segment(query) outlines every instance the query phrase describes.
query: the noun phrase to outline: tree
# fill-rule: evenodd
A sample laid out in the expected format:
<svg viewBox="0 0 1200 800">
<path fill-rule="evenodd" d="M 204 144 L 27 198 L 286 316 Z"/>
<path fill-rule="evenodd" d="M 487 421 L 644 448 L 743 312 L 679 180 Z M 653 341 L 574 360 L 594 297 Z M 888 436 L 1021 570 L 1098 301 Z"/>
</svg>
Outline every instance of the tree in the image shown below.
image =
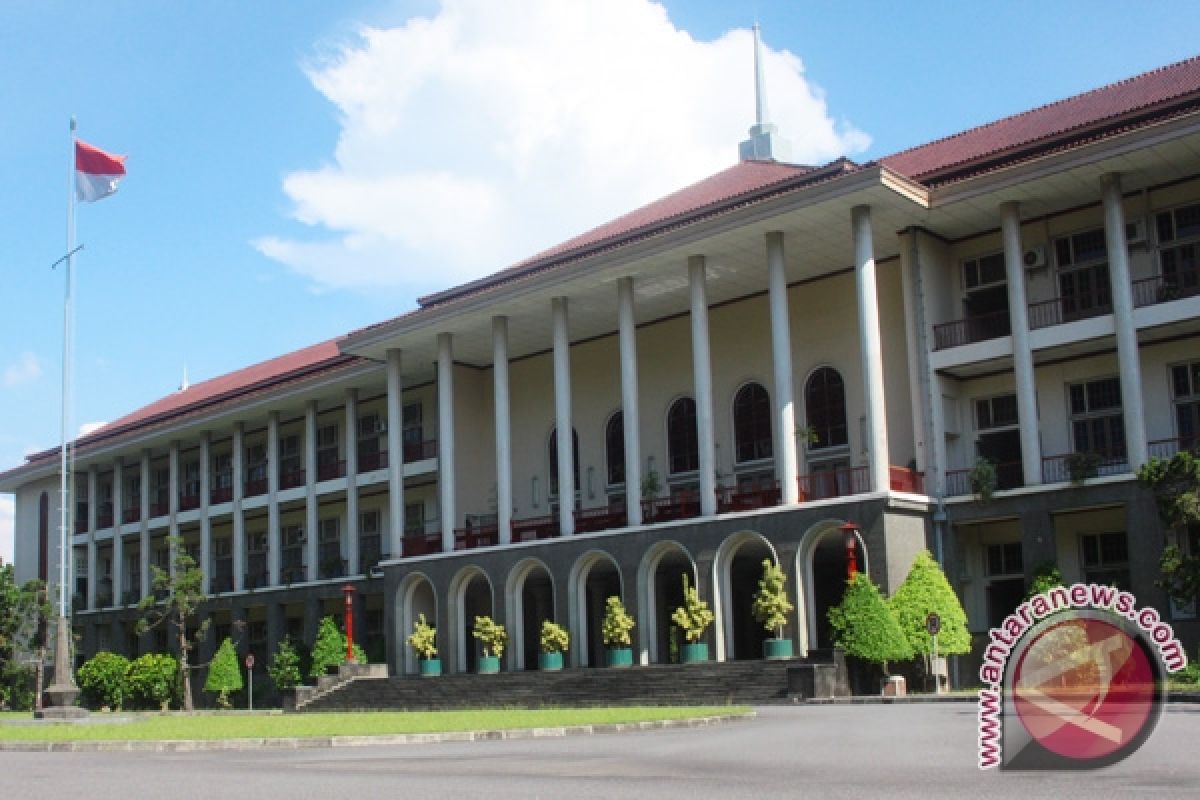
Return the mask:
<svg viewBox="0 0 1200 800">
<path fill-rule="evenodd" d="M 611 648 L 629 647 L 631 643 L 631 632 L 636 623 L 628 613 L 619 595 L 613 595 L 606 598 L 606 610 L 602 626 L 602 637 L 605 645 Z"/>
<path fill-rule="evenodd" d="M 22 585 L 16 583 L 14 566 L 0 561 L 0 706 L 24 710 L 32 708 L 35 699 L 32 687 L 34 679 L 33 661 L 40 666 L 44 645 L 45 623 L 50 614 L 44 583 L 37 580 L 29 581 Z"/>
<path fill-rule="evenodd" d="M 211 620 L 206 619 L 192 632 L 189 627 L 207 598 L 203 590 L 203 573 L 185 549 L 180 537 L 169 537 L 168 542 L 172 555 L 172 571 L 166 571 L 151 564 L 151 593 L 137 605 L 142 616 L 137 625 L 137 634 L 141 635 L 153 628 L 162 626 L 171 631 L 176 638 L 178 654 L 178 675 L 183 697 L 183 710 L 190 713 L 194 708 L 189 678 L 189 654 L 206 635 Z"/>
<path fill-rule="evenodd" d="M 886 673 L 888 670 L 888 661 L 905 660 L 913 657 L 913 650 L 887 602 L 874 584 L 865 574 L 860 572 L 849 581 L 841 603 L 829 610 L 829 620 L 834 630 L 836 644 L 850 655 L 869 662 L 881 664 Z"/>
<path fill-rule="evenodd" d="M 346 636 L 338 629 L 337 624 L 332 616 L 326 616 L 321 619 L 311 655 L 310 677 L 317 678 L 327 673 L 328 667 L 346 663 Z M 354 648 L 355 660 L 359 663 L 367 663 L 366 655 L 360 646 L 355 643 Z"/>
<path fill-rule="evenodd" d="M 267 667 L 267 672 L 278 690 L 295 688 L 303 679 L 300 655 L 292 645 L 289 638 L 285 636 L 277 645 L 276 651 Z"/>
<path fill-rule="evenodd" d="M 928 657 L 932 655 L 932 638 L 928 631 L 926 621 L 930 613 L 936 613 L 940 619 L 940 630 L 938 636 L 938 655 L 962 655 L 970 652 L 971 636 L 968 630 L 966 613 L 938 563 L 928 551 L 922 551 L 915 559 L 905 580 L 890 600 L 890 606 L 910 646 L 915 653 Z"/>
<path fill-rule="evenodd" d="M 677 608 L 672 614 L 671 619 L 684 633 L 686 640 L 691 643 L 699 642 L 708 626 L 716 619 L 706 602 L 701 599 L 697 589 L 689 585 L 688 577 L 685 572 L 682 577 L 684 605 Z"/>
<path fill-rule="evenodd" d="M 776 633 L 776 638 L 782 639 L 788 616 L 794 609 L 794 605 L 788 600 L 785 587 L 786 577 L 781 568 L 768 558 L 763 560 L 763 573 L 754 596 L 752 610 L 754 618 L 762 624 L 767 631 Z"/>
<path fill-rule="evenodd" d="M 1168 460 L 1152 458 L 1138 470 L 1138 480 L 1150 489 L 1154 496 L 1160 520 L 1164 528 L 1179 532 L 1200 525 L 1200 458 L 1188 451 L 1181 451 Z M 1163 577 L 1160 584 L 1176 602 L 1185 605 L 1200 598 L 1200 552 L 1186 552 L 1175 544 L 1167 544 L 1164 549 L 1159 562 Z"/>
<path fill-rule="evenodd" d="M 205 691 L 217 693 L 217 705 L 224 710 L 230 708 L 229 693 L 243 689 L 243 680 L 237 654 L 231 638 L 226 637 L 221 644 L 210 665 L 204 688 Z"/>
</svg>

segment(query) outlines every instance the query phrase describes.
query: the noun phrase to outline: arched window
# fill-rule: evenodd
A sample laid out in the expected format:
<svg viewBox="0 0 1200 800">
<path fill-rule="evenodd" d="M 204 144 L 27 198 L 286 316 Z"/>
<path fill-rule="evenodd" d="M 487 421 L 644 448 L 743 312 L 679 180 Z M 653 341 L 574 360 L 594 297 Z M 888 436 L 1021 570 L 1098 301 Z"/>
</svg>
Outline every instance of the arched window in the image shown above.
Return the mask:
<svg viewBox="0 0 1200 800">
<path fill-rule="evenodd" d="M 844 384 L 840 375 L 834 368 L 822 367 L 812 373 L 808 380 L 805 390 L 805 401 L 808 425 L 816 434 L 816 442 L 810 445 L 811 449 L 824 448 L 847 445 L 848 439 Z"/>
<path fill-rule="evenodd" d="M 625 456 L 623 411 L 618 411 L 611 415 L 606 425 L 605 435 L 607 468 L 607 481 L 609 485 L 621 484 L 625 482 Z"/>
<path fill-rule="evenodd" d="M 39 506 L 39 561 L 38 574 L 40 579 L 45 582 L 49 580 L 49 567 L 48 563 L 49 551 L 49 507 L 48 494 L 44 492 L 40 495 Z"/>
<path fill-rule="evenodd" d="M 740 463 L 771 458 L 773 454 L 770 401 L 768 394 L 764 387 L 757 383 L 748 383 L 739 390 L 735 396 L 733 406 L 736 463 Z"/>
<path fill-rule="evenodd" d="M 684 397 L 675 401 L 669 409 L 667 422 L 668 432 L 668 452 L 670 475 L 698 470 L 698 439 L 695 401 L 689 397 Z"/>
<path fill-rule="evenodd" d="M 551 434 L 548 447 L 549 453 L 550 474 L 549 479 L 550 495 L 555 498 L 559 493 L 557 430 L 555 429 Z M 572 430 L 573 481 L 575 490 L 579 491 L 580 485 L 579 448 L 577 432 Z"/>
</svg>

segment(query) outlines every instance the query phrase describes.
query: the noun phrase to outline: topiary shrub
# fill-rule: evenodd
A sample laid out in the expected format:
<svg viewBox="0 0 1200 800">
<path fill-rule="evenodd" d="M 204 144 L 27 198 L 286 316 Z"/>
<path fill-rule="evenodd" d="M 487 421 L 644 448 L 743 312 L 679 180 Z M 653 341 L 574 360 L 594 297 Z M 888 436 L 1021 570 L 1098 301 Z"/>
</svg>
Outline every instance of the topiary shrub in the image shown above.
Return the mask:
<svg viewBox="0 0 1200 800">
<path fill-rule="evenodd" d="M 626 648 L 631 646 L 631 632 L 636 623 L 628 613 L 620 597 L 613 594 L 606 599 L 606 610 L 602 626 L 602 636 L 604 644 L 611 648 Z"/>
<path fill-rule="evenodd" d="M 320 622 L 316 639 L 312 649 L 309 676 L 315 678 L 327 674 L 328 667 L 339 665 L 346 662 L 347 641 L 345 635 L 339 630 L 333 617 L 327 615 Z M 355 644 L 353 650 L 357 663 L 369 663 L 366 654 L 359 645 Z"/>
<path fill-rule="evenodd" d="M 569 634 L 564 627 L 550 620 L 543 620 L 540 637 L 540 645 L 543 653 L 563 653 L 569 646 Z"/>
<path fill-rule="evenodd" d="M 230 638 L 226 637 L 221 644 L 210 665 L 204 688 L 205 691 L 217 694 L 217 704 L 220 709 L 230 709 L 229 694 L 243 688 L 243 681 L 236 651 Z"/>
<path fill-rule="evenodd" d="M 472 636 L 480 641 L 484 657 L 494 656 L 498 658 L 502 657 L 507 641 L 507 633 L 504 626 L 497 623 L 489 616 L 476 616 Z"/>
<path fill-rule="evenodd" d="M 889 661 L 910 659 L 913 655 L 913 651 L 892 610 L 875 585 L 865 574 L 860 572 L 849 581 L 841 603 L 829 610 L 828 617 L 835 633 L 835 643 L 850 655 L 868 662 L 881 664 L 886 674 Z"/>
<path fill-rule="evenodd" d="M 131 704 L 140 709 L 166 710 L 177 689 L 178 664 L 175 658 L 168 654 L 158 654 L 150 653 L 141 656 L 130 663 L 127 675 L 128 696 Z"/>
<path fill-rule="evenodd" d="M 437 657 L 438 651 L 436 640 L 437 630 L 426 621 L 425 615 L 421 613 L 408 639 L 408 643 L 422 660 L 431 660 Z"/>
<path fill-rule="evenodd" d="M 794 610 L 794 605 L 788 600 L 785 587 L 786 577 L 781 568 L 768 558 L 763 560 L 763 572 L 753 599 L 752 612 L 755 619 L 769 632 L 774 632 L 777 639 L 782 639 L 789 614 Z"/>
<path fill-rule="evenodd" d="M 687 641 L 691 643 L 699 642 L 707 628 L 711 625 L 715 618 L 707 603 L 700 598 L 697 589 L 689 585 L 686 572 L 682 577 L 684 605 L 677 608 L 672 614 L 671 619 L 683 632 Z"/>
<path fill-rule="evenodd" d="M 279 642 L 270 662 L 267 667 L 267 672 L 277 689 L 282 690 L 291 689 L 300 684 L 303 679 L 300 655 L 292 645 L 289 639 L 285 637 Z"/>
<path fill-rule="evenodd" d="M 81 698 L 83 703 L 90 708 L 97 709 L 107 708 L 113 710 L 121 709 L 128 693 L 127 678 L 130 662 L 125 656 L 102 650 L 82 665 L 77 672 L 77 682 L 82 693 Z"/>
</svg>

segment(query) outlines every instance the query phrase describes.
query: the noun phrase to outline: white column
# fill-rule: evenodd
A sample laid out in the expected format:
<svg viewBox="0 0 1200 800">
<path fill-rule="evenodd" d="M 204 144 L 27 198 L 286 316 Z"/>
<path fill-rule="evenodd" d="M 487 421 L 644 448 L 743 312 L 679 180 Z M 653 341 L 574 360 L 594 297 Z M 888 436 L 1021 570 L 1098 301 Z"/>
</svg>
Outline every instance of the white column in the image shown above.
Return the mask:
<svg viewBox="0 0 1200 800">
<path fill-rule="evenodd" d="M 640 430 L 638 375 L 634 290 L 632 276 L 618 279 L 618 321 L 625 461 L 625 478 L 627 525 L 634 526 L 642 524 L 640 491 L 641 483 Z"/>
<path fill-rule="evenodd" d="M 1133 319 L 1132 291 L 1120 176 L 1114 172 L 1101 176 L 1102 197 L 1118 360 L 1127 455 L 1130 467 L 1135 471 L 1146 463 L 1148 457 L 1141 375 L 1136 328 Z"/>
<path fill-rule="evenodd" d="M 232 438 L 232 520 L 233 578 L 235 591 L 243 591 L 245 587 L 246 549 L 243 503 L 245 490 L 245 458 L 244 425 L 240 422 L 234 424 Z"/>
<path fill-rule="evenodd" d="M 87 582 L 86 603 L 89 610 L 95 609 L 99 576 L 98 569 L 98 550 L 96 540 L 98 492 L 98 467 L 94 465 L 88 467 L 87 474 L 87 524 L 88 536 L 86 549 L 87 567 Z"/>
<path fill-rule="evenodd" d="M 405 524 L 403 428 L 402 352 L 398 349 L 388 349 L 387 354 L 387 414 L 388 420 L 387 437 L 389 472 L 389 525 L 386 551 L 393 559 L 403 555 L 403 536 Z"/>
<path fill-rule="evenodd" d="M 1001 225 L 1005 261 L 1020 440 L 1022 455 L 1023 485 L 1034 486 L 1042 482 L 1034 364 L 1029 339 L 1028 312 L 1020 226 L 1019 204 L 1014 201 L 1000 205 Z"/>
<path fill-rule="evenodd" d="M 438 440 L 440 509 L 443 552 L 451 552 L 454 548 L 454 531 L 457 513 L 455 505 L 456 477 L 454 459 L 455 444 L 454 438 L 453 350 L 452 335 L 448 333 L 438 334 L 438 357 L 437 366 L 439 431 Z"/>
<path fill-rule="evenodd" d="M 784 237 L 782 232 L 771 232 L 766 235 L 766 243 L 774 383 L 773 402 L 776 449 L 776 473 L 780 482 L 782 503 L 793 504 L 799 500 L 798 479 L 798 462 L 793 391 L 792 358 L 785 264 Z"/>
<path fill-rule="evenodd" d="M 306 403 L 304 431 L 305 495 L 305 546 L 306 580 L 311 582 L 318 579 L 318 539 L 319 535 L 318 504 L 316 491 L 317 475 L 317 401 L 311 400 Z"/>
<path fill-rule="evenodd" d="M 357 390 L 348 388 L 345 393 L 346 447 L 347 466 L 346 471 L 346 523 L 345 527 L 347 575 L 355 575 L 359 574 L 358 503 L 357 476 L 358 472 L 357 431 L 358 420 L 357 407 Z"/>
<path fill-rule="evenodd" d="M 699 484 L 701 515 L 710 516 L 716 514 L 715 475 L 715 442 L 713 420 L 712 380 L 706 288 L 706 264 L 704 256 L 691 256 L 688 260 L 691 328 L 699 465 Z"/>
<path fill-rule="evenodd" d="M 281 579 L 281 550 L 280 515 L 278 502 L 279 480 L 279 412 L 270 412 L 268 416 L 267 435 L 267 510 L 268 514 L 267 543 L 268 586 L 279 586 Z"/>
<path fill-rule="evenodd" d="M 873 244 L 869 206 L 861 205 L 852 209 L 852 223 L 855 252 L 857 299 L 859 315 L 859 332 L 863 371 L 866 412 L 867 444 L 870 460 L 871 488 L 876 491 L 887 491 L 890 487 L 886 413 Z"/>
<path fill-rule="evenodd" d="M 500 544 L 511 543 L 511 526 L 513 503 L 512 488 L 510 404 L 507 317 L 497 316 L 492 319 L 493 345 L 493 373 L 496 461 L 497 468 L 496 497 L 498 536 Z"/>
<path fill-rule="evenodd" d="M 150 575 L 149 571 L 151 542 L 149 531 L 149 510 L 150 464 L 150 450 L 143 450 L 141 455 L 140 470 L 140 547 L 139 551 L 140 573 L 140 597 L 144 598 L 150 594 Z"/>
<path fill-rule="evenodd" d="M 180 462 L 179 457 L 180 445 L 178 440 L 174 440 L 169 445 L 168 470 L 169 475 L 168 484 L 168 572 L 173 576 L 175 572 L 175 557 L 177 549 L 177 537 L 179 537 L 179 530 L 177 518 L 179 508 Z"/>
<path fill-rule="evenodd" d="M 199 455 L 199 486 L 200 556 L 200 567 L 202 574 L 202 592 L 207 595 L 211 590 L 211 581 L 213 569 L 212 550 L 212 528 L 209 513 L 211 494 L 211 434 L 207 431 L 201 433 Z"/>
<path fill-rule="evenodd" d="M 567 297 L 557 297 L 552 300 L 553 334 L 553 359 L 557 441 L 559 520 L 561 536 L 574 534 L 574 520 L 575 502 L 573 432 L 571 412 L 571 386 Z"/>
<path fill-rule="evenodd" d="M 124 514 L 124 487 L 123 464 L 121 459 L 117 458 L 114 462 L 113 469 L 113 520 L 112 565 L 113 601 L 112 605 L 117 606 L 123 605 L 124 579 L 124 551 L 122 531 L 122 526 Z"/>
</svg>

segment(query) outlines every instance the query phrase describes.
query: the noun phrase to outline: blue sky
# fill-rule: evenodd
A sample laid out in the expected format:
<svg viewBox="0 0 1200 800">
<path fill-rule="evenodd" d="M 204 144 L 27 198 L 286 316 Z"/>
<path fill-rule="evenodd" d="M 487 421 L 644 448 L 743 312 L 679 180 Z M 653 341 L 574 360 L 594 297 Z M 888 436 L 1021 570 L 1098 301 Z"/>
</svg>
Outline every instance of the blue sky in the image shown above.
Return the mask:
<svg viewBox="0 0 1200 800">
<path fill-rule="evenodd" d="M 731 163 L 754 111 L 746 30 L 757 17 L 765 30 L 770 115 L 797 144 L 799 160 L 870 159 L 1197 54 L 1193 2 L 812 3 L 760 0 L 754 3 L 530 0 L 410 0 L 142 2 L 138 0 L 7 0 L 0 8 L 1 150 L 9 155 L 8 189 L 0 200 L 0 240 L 4 246 L 0 348 L 0 470 L 58 441 L 63 273 L 48 268 L 64 252 L 71 114 L 79 119 L 81 138 L 128 157 L 129 176 L 115 197 L 79 208 L 75 426 L 114 419 L 177 388 L 185 366 L 193 383 L 411 309 L 415 296 L 496 269 Z M 11 558 L 11 497 L 0 496 L 0 557 Z"/>
</svg>

